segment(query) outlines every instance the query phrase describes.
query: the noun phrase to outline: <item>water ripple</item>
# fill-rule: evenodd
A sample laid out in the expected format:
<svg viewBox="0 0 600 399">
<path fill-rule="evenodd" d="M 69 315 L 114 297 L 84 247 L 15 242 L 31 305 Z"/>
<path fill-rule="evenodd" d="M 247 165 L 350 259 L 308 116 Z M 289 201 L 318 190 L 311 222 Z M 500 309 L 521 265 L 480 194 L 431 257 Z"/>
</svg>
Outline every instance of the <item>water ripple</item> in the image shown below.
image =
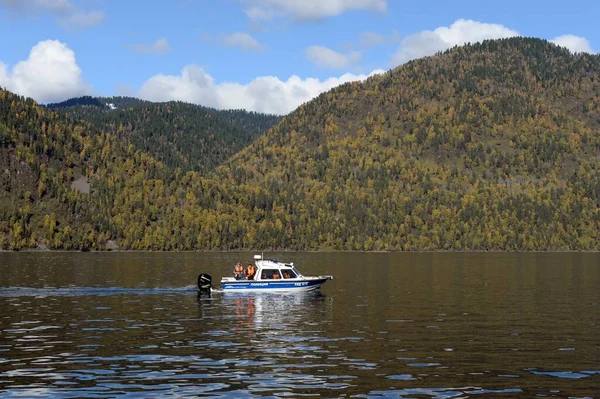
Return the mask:
<svg viewBox="0 0 600 399">
<path fill-rule="evenodd" d="M 591 377 L 588 374 L 569 371 L 541 371 L 529 370 L 532 374 L 539 375 L 543 375 L 565 379 L 578 379 Z"/>
<path fill-rule="evenodd" d="M 461 268 L 448 265 L 395 271 L 381 284 L 364 284 L 365 280 L 378 278 L 394 268 L 376 270 L 378 263 L 365 272 L 360 284 L 340 274 L 324 294 L 298 295 L 215 295 L 197 298 L 195 286 L 180 284 L 173 273 L 188 273 L 195 268 L 195 253 L 191 268 L 183 269 L 172 264 L 146 273 L 145 263 L 138 271 L 145 273 L 145 280 L 121 263 L 109 279 L 100 264 L 95 280 L 68 263 L 49 271 L 46 266 L 29 272 L 32 284 L 46 285 L 41 288 L 20 288 L 25 282 L 20 269 L 1 269 L 2 282 L 12 286 L 0 288 L 0 397 L 115 398 L 210 396 L 215 397 L 384 397 L 399 398 L 534 397 L 538 396 L 591 397 L 600 385 L 598 365 L 598 324 L 592 317 L 599 301 L 597 272 L 574 280 L 573 286 L 563 289 L 565 278 L 554 278 L 551 283 L 541 281 L 551 272 L 545 264 L 538 274 L 515 269 L 515 279 L 502 281 L 507 272 L 502 266 Z M 175 288 L 151 288 L 172 280 Z M 53 278 L 67 269 L 62 279 Z M 565 276 L 580 276 L 570 272 Z M 125 288 L 132 284 L 140 288 Z"/>
<path fill-rule="evenodd" d="M 422 396 L 427 396 L 432 398 L 441 399 L 464 397 L 464 395 L 517 394 L 524 392 L 518 388 L 496 389 L 485 389 L 478 387 L 466 387 L 464 388 L 415 388 L 400 390 L 390 390 L 382 391 L 380 390 L 372 391 L 367 395 L 357 395 L 354 397 L 377 397 L 400 398 L 414 397 L 415 395 Z"/>
<path fill-rule="evenodd" d="M 42 288 L 20 287 L 0 287 L 0 297 L 7 297 L 11 298 L 18 297 L 33 297 L 37 299 L 42 299 L 50 297 L 97 296 L 126 295 L 155 295 L 178 294 L 188 294 L 197 292 L 197 288 L 194 284 L 183 287 L 163 288 L 133 288 L 111 287 L 61 287 L 57 288 L 47 287 Z"/>
</svg>

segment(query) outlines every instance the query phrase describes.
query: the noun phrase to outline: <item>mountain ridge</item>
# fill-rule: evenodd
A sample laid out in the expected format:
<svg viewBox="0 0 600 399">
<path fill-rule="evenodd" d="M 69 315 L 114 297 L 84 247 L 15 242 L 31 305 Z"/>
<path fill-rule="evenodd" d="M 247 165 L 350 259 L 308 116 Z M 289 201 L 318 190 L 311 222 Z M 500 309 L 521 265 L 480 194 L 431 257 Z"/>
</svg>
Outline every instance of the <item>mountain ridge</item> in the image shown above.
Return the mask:
<svg viewBox="0 0 600 399">
<path fill-rule="evenodd" d="M 180 101 L 156 102 L 149 102 L 130 97 L 81 97 L 48 107 L 75 119 L 91 123 L 105 131 L 116 133 L 121 139 L 131 142 L 135 147 L 148 153 L 169 167 L 202 172 L 208 171 L 248 144 L 256 137 L 279 121 L 279 116 L 239 110 L 220 110 Z M 112 108 L 101 104 L 111 104 Z"/>
<path fill-rule="evenodd" d="M 93 212 L 89 216 L 89 249 L 103 249 L 105 240 L 116 240 L 123 249 L 202 250 L 216 249 L 319 250 L 600 250 L 600 56 L 571 53 L 546 41 L 528 38 L 511 38 L 458 47 L 432 57 L 416 60 L 362 82 L 346 83 L 305 104 L 211 169 L 179 171 L 166 165 L 141 146 L 135 146 L 113 126 L 106 130 L 84 120 L 104 140 L 90 143 L 90 152 L 97 148 L 109 163 L 98 160 L 85 173 L 91 181 L 90 195 L 77 194 L 67 207 L 78 209 L 85 203 Z M 33 144 L 13 129 L 9 139 L 18 147 Z M 0 229 L 5 236 L 3 247 L 10 247 L 15 228 L 6 225 Z M 48 234 L 39 232 L 34 242 L 48 242 Z M 23 247 L 32 244 L 29 235 Z"/>
<path fill-rule="evenodd" d="M 409 188 L 439 189 L 450 187 L 464 196 L 484 185 L 488 191 L 503 183 L 507 204 L 513 208 L 517 205 L 507 190 L 543 193 L 545 183 L 562 189 L 570 184 L 587 185 L 574 175 L 578 167 L 589 168 L 594 181 L 598 181 L 594 163 L 598 158 L 598 104 L 600 57 L 583 54 L 573 56 L 566 50 L 542 40 L 517 38 L 494 41 L 452 49 L 441 55 L 413 61 L 385 74 L 338 87 L 299 108 L 249 148 L 239 153 L 220 170 L 219 178 L 254 185 L 282 178 L 271 171 L 292 169 L 298 187 L 315 186 L 326 191 L 330 185 L 344 194 L 330 194 L 329 202 L 351 202 L 353 206 L 340 209 L 314 197 L 305 197 L 306 189 L 275 188 L 272 197 L 303 198 L 298 202 L 313 204 L 315 209 L 305 211 L 308 222 L 322 207 L 334 215 L 324 226 L 314 226 L 321 236 L 330 235 L 328 248 L 347 249 L 350 236 L 362 237 L 349 245 L 353 249 L 362 249 L 369 240 L 368 249 L 548 249 L 553 247 L 550 235 L 538 243 L 517 242 L 506 233 L 498 244 L 489 239 L 483 246 L 477 236 L 485 230 L 481 225 L 469 240 L 477 245 L 448 240 L 438 242 L 441 232 L 433 234 L 410 233 L 425 220 L 427 229 L 440 224 L 433 214 L 435 209 L 419 209 L 430 197 L 413 193 L 405 201 L 396 193 Z M 442 191 L 447 198 L 439 211 L 466 215 L 469 211 L 460 209 L 460 198 L 447 189 Z M 580 230 L 563 234 L 561 248 L 571 248 L 572 243 L 564 243 L 576 237 L 589 237 L 597 245 L 597 235 L 581 221 Z M 537 236 L 542 220 L 530 215 L 528 223 L 517 230 L 521 236 Z M 455 225 L 471 222 L 463 216 L 445 228 L 462 238 L 467 232 Z M 597 194 L 588 185 L 587 194 L 596 201 L 592 211 L 594 223 L 598 221 Z M 377 213 L 380 197 L 391 210 Z M 336 230 L 336 220 L 349 221 L 351 225 Z M 241 165 L 253 163 L 257 171 L 239 170 Z M 272 163 L 282 160 L 302 160 L 296 165 Z M 459 182 L 463 172 L 477 183 Z M 473 75 L 486 78 L 464 79 L 465 67 Z M 583 156 L 583 166 L 572 161 L 573 156 Z M 389 227 L 394 237 L 380 238 Z M 398 187 L 384 192 L 395 179 Z M 358 106 L 340 109 L 341 102 Z M 513 216 L 515 226 L 524 218 Z M 332 144 L 340 153 L 332 157 Z M 247 176 L 258 176 L 258 180 L 243 180 Z M 292 201 L 285 204 L 297 213 Z M 517 198 L 522 201 L 539 201 L 532 198 Z M 424 180 L 407 172 L 424 175 Z M 364 198 L 352 198 L 360 191 Z M 446 65 L 454 65 L 456 70 L 448 70 Z M 379 225 L 379 231 L 366 228 Z M 298 154 L 293 148 L 306 149 Z M 368 148 L 376 148 L 365 157 Z M 405 211 L 395 211 L 401 204 Z M 342 243 L 335 236 L 343 236 Z"/>
</svg>

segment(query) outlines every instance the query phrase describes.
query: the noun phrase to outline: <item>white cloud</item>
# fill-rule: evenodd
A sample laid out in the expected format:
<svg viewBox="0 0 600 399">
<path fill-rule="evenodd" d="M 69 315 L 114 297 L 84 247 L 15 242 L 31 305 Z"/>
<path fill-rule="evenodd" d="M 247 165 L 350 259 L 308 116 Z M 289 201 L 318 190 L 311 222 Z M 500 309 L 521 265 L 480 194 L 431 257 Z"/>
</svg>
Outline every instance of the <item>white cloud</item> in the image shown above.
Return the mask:
<svg viewBox="0 0 600 399">
<path fill-rule="evenodd" d="M 216 44 L 223 45 L 228 47 L 240 49 L 249 52 L 260 52 L 267 51 L 268 47 L 260 43 L 259 41 L 249 34 L 244 32 L 234 32 L 232 33 L 219 36 L 215 36 L 208 34 L 203 34 L 201 37 L 203 41 Z"/>
<path fill-rule="evenodd" d="M 247 4 L 246 13 L 250 19 L 257 20 L 268 20 L 278 17 L 290 17 L 296 20 L 304 21 L 311 20 L 316 20 L 328 17 L 338 16 L 348 11 L 365 10 L 384 12 L 387 10 L 387 0 L 240 0 Z"/>
<path fill-rule="evenodd" d="M 502 25 L 483 23 L 471 20 L 459 19 L 448 27 L 439 27 L 432 31 L 424 31 L 407 36 L 401 41 L 400 47 L 393 57 L 392 61 L 394 65 L 402 64 L 414 59 L 435 54 L 436 52 L 443 51 L 457 45 L 479 42 L 488 39 L 495 39 L 511 37 L 520 35 L 519 33 Z"/>
<path fill-rule="evenodd" d="M 43 12 L 48 12 L 61 15 L 67 14 L 73 11 L 74 7 L 70 1 L 71 0 L 0 0 L 0 8 L 4 8 L 14 13 L 27 14 Z"/>
<path fill-rule="evenodd" d="M 377 46 L 385 43 L 387 38 L 383 35 L 373 32 L 362 32 L 359 36 L 359 43 L 362 47 L 366 47 Z"/>
<path fill-rule="evenodd" d="M 235 32 L 230 34 L 229 34 L 222 37 L 222 42 L 227 46 L 241 49 L 245 51 L 252 52 L 258 52 L 266 50 L 266 46 L 261 44 L 253 37 L 250 34 L 242 32 Z"/>
<path fill-rule="evenodd" d="M 136 95 L 137 94 L 135 89 L 133 85 L 126 83 L 119 83 L 115 85 L 115 94 L 118 96 L 126 96 L 131 97 Z"/>
<path fill-rule="evenodd" d="M 24 96 L 29 96 L 40 102 L 54 102 L 91 93 L 91 86 L 84 82 L 81 75 L 81 68 L 77 65 L 74 52 L 65 44 L 55 40 L 47 40 L 40 42 L 32 48 L 28 59 L 17 63 L 10 73 L 4 64 L 0 63 L 0 86 Z"/>
<path fill-rule="evenodd" d="M 586 53 L 594 53 L 591 46 L 590 42 L 585 38 L 573 35 L 568 34 L 557 37 L 550 41 L 558 45 L 566 48 L 575 53 L 585 52 Z"/>
<path fill-rule="evenodd" d="M 7 67 L 5 64 L 0 61 L 0 88 L 5 88 L 10 89 L 9 86 L 10 81 L 8 72 Z"/>
<path fill-rule="evenodd" d="M 144 54 L 152 54 L 159 55 L 169 53 L 171 50 L 167 40 L 164 38 L 156 40 L 153 44 L 146 44 L 142 43 L 134 45 L 131 48 L 133 51 Z"/>
<path fill-rule="evenodd" d="M 75 28 L 79 27 L 83 28 L 96 26 L 101 24 L 104 20 L 105 14 L 101 11 L 97 10 L 93 10 L 88 12 L 84 11 L 76 11 L 64 17 L 59 19 L 59 23 L 64 27 Z"/>
<path fill-rule="evenodd" d="M 98 25 L 102 23 L 104 19 L 104 13 L 97 10 L 93 10 L 87 12 L 79 9 L 73 4 L 71 0 L 0 0 L 0 9 L 4 9 L 13 15 L 20 16 L 34 15 L 42 13 L 49 13 L 55 16 L 60 24 L 65 27 L 90 27 Z"/>
<path fill-rule="evenodd" d="M 396 43 L 400 41 L 400 37 L 398 32 L 394 30 L 391 35 L 384 35 L 374 32 L 361 32 L 359 35 L 359 45 L 362 47 L 372 47 L 387 44 Z"/>
<path fill-rule="evenodd" d="M 183 68 L 180 76 L 158 74 L 147 80 L 142 86 L 139 92 L 140 97 L 152 101 L 165 101 L 178 100 L 193 103 L 200 103 L 207 106 L 216 107 L 219 105 L 219 100 L 215 89 L 216 85 L 212 77 L 204 71 L 201 67 L 192 64 Z"/>
<path fill-rule="evenodd" d="M 356 51 L 352 51 L 346 54 L 343 54 L 322 46 L 310 46 L 306 51 L 307 58 L 314 64 L 321 68 L 327 68 L 339 70 L 347 68 L 356 64 L 361 59 L 361 53 Z"/>
<path fill-rule="evenodd" d="M 229 82 L 221 83 L 216 83 L 212 77 L 200 67 L 196 65 L 189 65 L 184 67 L 180 75 L 156 75 L 147 80 L 142 86 L 138 94 L 141 98 L 152 101 L 165 101 L 178 100 L 223 109 L 244 109 L 253 111 L 277 114 L 287 114 L 303 103 L 336 86 L 351 81 L 362 80 L 372 75 L 385 72 L 377 69 L 368 75 L 356 75 L 347 73 L 341 76 L 322 80 L 311 78 L 303 79 L 294 75 L 284 81 L 272 76 L 259 77 L 246 84 Z"/>
</svg>

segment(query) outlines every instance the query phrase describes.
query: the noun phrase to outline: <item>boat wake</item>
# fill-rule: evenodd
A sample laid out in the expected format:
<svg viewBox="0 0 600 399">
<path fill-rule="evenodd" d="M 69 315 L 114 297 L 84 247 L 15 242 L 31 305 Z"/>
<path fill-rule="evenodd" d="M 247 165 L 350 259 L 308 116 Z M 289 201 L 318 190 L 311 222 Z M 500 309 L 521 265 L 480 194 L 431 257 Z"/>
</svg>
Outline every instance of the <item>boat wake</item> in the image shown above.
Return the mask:
<svg viewBox="0 0 600 399">
<path fill-rule="evenodd" d="M 123 295 L 154 295 L 177 294 L 188 294 L 197 292 L 197 288 L 194 284 L 183 287 L 165 287 L 143 288 L 107 287 L 62 287 L 58 288 L 46 287 L 42 288 L 22 287 L 0 287 L 0 297 L 38 297 L 40 298 L 61 296 L 65 297 L 80 296 L 100 296 Z"/>
</svg>

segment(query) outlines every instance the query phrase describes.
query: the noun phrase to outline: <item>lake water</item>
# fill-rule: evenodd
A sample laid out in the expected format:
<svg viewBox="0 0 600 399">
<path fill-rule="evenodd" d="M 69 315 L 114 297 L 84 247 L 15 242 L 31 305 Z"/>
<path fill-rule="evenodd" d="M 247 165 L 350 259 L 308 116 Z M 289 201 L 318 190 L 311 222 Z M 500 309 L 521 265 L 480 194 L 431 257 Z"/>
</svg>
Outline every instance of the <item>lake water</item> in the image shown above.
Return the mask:
<svg viewBox="0 0 600 399">
<path fill-rule="evenodd" d="M 197 298 L 195 283 L 199 271 L 210 273 L 215 281 L 230 273 L 236 261 L 249 262 L 253 253 L 0 253 L 0 397 L 122 397 L 207 396 L 214 397 L 289 396 L 431 398 L 499 397 L 600 397 L 600 254 L 558 253 L 406 253 L 307 253 L 267 254 L 278 259 L 295 262 L 304 274 L 333 274 L 335 278 L 324 285 L 320 294 L 270 295 L 214 294 L 209 298 Z"/>
</svg>

